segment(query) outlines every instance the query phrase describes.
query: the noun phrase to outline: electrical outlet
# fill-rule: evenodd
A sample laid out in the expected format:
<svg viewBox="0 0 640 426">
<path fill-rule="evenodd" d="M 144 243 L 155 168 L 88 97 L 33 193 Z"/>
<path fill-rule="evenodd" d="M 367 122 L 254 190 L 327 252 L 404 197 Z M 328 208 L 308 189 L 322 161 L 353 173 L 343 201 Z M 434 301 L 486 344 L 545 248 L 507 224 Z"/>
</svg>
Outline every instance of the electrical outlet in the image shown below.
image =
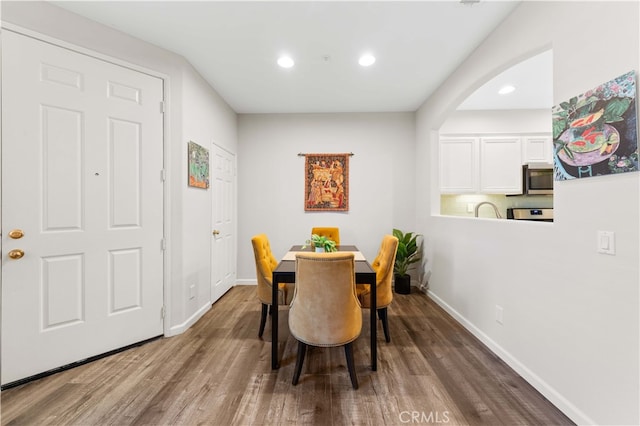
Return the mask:
<svg viewBox="0 0 640 426">
<path fill-rule="evenodd" d="M 194 299 L 195 297 L 195 285 L 190 285 L 189 290 L 189 299 Z"/>
<path fill-rule="evenodd" d="M 474 211 L 474 207 L 475 207 L 473 203 L 467 203 L 467 213 L 473 213 Z"/>
<path fill-rule="evenodd" d="M 503 307 L 496 305 L 495 316 L 495 318 L 496 322 L 502 325 L 503 325 Z"/>
</svg>

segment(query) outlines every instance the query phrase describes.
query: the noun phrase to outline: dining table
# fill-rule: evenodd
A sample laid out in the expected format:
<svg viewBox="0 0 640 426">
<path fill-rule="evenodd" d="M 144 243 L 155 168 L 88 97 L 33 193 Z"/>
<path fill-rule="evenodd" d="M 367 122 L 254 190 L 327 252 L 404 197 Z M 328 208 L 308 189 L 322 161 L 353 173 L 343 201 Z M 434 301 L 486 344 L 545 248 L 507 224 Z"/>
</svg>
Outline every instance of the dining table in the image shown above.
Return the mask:
<svg viewBox="0 0 640 426">
<path fill-rule="evenodd" d="M 272 369 L 279 369 L 278 342 L 278 289 L 280 283 L 295 284 L 295 253 L 302 251 L 312 251 L 311 247 L 307 247 L 300 245 L 294 245 L 290 249 L 272 272 L 272 308 L 271 323 L 272 345 L 271 358 Z M 355 282 L 358 284 L 369 284 L 371 289 L 369 295 L 371 297 L 370 322 L 370 337 L 371 367 L 372 371 L 377 371 L 377 339 L 376 316 L 376 273 L 369 263 L 355 245 L 341 245 L 336 248 L 340 251 L 353 252 L 355 261 Z"/>
</svg>

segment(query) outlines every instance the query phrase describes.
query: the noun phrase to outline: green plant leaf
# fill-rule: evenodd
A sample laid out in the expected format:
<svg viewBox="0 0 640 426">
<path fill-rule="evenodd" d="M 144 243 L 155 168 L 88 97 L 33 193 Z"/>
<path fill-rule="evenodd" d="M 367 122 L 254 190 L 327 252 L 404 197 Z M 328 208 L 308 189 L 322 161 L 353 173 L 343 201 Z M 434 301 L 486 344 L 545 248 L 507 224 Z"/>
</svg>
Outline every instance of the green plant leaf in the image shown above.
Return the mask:
<svg viewBox="0 0 640 426">
<path fill-rule="evenodd" d="M 556 119 L 558 120 L 553 120 L 552 124 L 553 132 L 553 138 L 556 139 L 563 133 L 567 126 L 567 120 L 565 119 Z"/>
<path fill-rule="evenodd" d="M 605 122 L 609 123 L 622 120 L 622 115 L 627 111 L 632 101 L 628 98 L 614 98 L 609 101 L 605 107 L 604 118 Z"/>
<path fill-rule="evenodd" d="M 402 276 L 407 275 L 408 269 L 410 265 L 419 261 L 420 257 L 418 250 L 417 238 L 421 235 L 411 232 L 404 233 L 397 229 L 393 229 L 393 234 L 398 240 L 398 246 L 396 254 L 396 260 L 394 266 L 394 273 Z"/>
<path fill-rule="evenodd" d="M 593 106 L 596 104 L 592 103 L 587 103 L 586 105 L 582 105 L 577 107 L 575 114 L 573 118 L 575 119 L 583 117 L 590 114 L 592 112 Z"/>
<path fill-rule="evenodd" d="M 574 159 L 574 156 L 572 151 L 565 145 L 562 148 L 563 152 L 564 151 L 568 158 L 573 159 Z"/>
</svg>

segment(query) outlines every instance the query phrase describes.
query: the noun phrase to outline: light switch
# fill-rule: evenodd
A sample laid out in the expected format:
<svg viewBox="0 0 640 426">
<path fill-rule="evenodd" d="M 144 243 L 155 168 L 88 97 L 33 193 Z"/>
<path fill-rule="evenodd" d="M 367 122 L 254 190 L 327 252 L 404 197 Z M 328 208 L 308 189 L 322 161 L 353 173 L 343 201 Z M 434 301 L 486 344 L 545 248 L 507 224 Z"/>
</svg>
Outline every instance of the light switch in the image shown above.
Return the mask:
<svg viewBox="0 0 640 426">
<path fill-rule="evenodd" d="M 613 255 L 615 255 L 615 233 L 611 231 L 597 231 L 597 249 L 598 253 Z"/>
</svg>

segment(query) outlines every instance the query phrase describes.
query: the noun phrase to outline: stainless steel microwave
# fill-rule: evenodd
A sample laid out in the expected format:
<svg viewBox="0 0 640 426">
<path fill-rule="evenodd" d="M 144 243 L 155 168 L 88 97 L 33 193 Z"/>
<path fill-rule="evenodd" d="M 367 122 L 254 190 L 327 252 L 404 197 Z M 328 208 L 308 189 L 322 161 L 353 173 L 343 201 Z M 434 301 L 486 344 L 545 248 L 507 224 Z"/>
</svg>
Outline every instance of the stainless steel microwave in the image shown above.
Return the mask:
<svg viewBox="0 0 640 426">
<path fill-rule="evenodd" d="M 554 174 L 553 167 L 549 167 L 528 165 L 523 165 L 523 193 L 529 195 L 549 195 L 553 194 Z"/>
</svg>

